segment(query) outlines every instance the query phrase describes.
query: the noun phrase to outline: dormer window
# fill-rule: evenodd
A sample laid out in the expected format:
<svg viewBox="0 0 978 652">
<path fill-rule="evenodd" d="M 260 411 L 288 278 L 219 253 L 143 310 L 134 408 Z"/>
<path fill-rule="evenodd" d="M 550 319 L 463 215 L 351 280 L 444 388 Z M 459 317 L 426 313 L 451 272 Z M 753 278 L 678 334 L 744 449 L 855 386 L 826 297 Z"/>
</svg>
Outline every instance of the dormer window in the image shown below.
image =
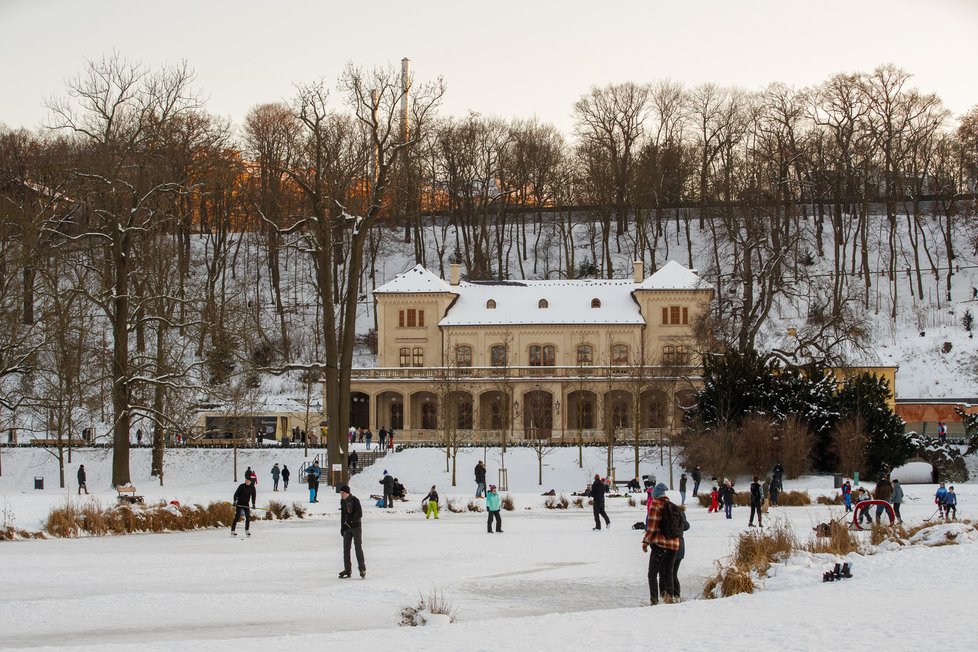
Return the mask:
<svg viewBox="0 0 978 652">
<path fill-rule="evenodd" d="M 592 309 L 599 308 L 601 307 L 601 303 L 600 299 L 597 298 L 593 298 L 591 302 L 591 307 Z"/>
<path fill-rule="evenodd" d="M 486 309 L 496 309 L 496 304 L 495 300 L 491 299 L 489 299 L 486 303 Z"/>
<path fill-rule="evenodd" d="M 540 299 L 538 303 L 538 308 L 541 309 L 547 309 L 549 306 L 548 301 L 545 299 Z"/>
</svg>

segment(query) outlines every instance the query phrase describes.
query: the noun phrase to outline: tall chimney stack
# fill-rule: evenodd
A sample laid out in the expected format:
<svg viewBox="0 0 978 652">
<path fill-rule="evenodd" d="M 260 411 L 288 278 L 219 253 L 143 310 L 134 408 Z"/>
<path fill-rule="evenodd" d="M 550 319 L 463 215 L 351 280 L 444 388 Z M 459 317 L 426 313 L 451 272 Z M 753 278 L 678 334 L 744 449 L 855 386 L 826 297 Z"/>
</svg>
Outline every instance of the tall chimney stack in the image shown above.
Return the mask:
<svg viewBox="0 0 978 652">
<path fill-rule="evenodd" d="M 637 285 L 644 281 L 644 265 L 643 261 L 633 261 L 633 273 L 634 281 Z"/>
<path fill-rule="evenodd" d="M 456 263 L 450 263 L 450 286 L 458 286 L 460 283 L 460 264 Z"/>
<path fill-rule="evenodd" d="M 401 122 L 403 142 L 407 142 L 410 137 L 409 98 L 409 94 L 411 86 L 411 82 L 410 59 L 404 57 L 401 62 L 402 66 L 402 72 L 401 83 L 402 87 L 401 116 Z"/>
</svg>

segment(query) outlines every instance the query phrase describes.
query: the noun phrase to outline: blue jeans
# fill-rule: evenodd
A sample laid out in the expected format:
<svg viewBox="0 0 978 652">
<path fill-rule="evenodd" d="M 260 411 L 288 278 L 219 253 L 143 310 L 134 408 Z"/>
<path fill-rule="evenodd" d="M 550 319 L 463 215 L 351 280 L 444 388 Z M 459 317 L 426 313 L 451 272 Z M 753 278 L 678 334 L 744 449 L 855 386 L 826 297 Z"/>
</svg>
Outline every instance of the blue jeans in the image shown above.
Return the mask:
<svg viewBox="0 0 978 652">
<path fill-rule="evenodd" d="M 731 519 L 732 517 L 732 507 L 733 507 L 732 503 L 726 503 L 725 501 L 724 506 L 725 515 L 727 519 Z"/>
<path fill-rule="evenodd" d="M 685 491 L 681 491 L 680 493 L 681 497 L 681 504 L 685 504 L 686 498 L 686 493 Z"/>
<path fill-rule="evenodd" d="M 694 481 L 694 485 L 692 494 L 695 498 L 697 496 L 699 487 L 700 486 L 700 482 L 701 481 L 698 480 Z"/>
<path fill-rule="evenodd" d="M 486 493 L 486 483 L 482 482 L 477 483 L 477 489 L 475 497 L 484 497 Z"/>
</svg>

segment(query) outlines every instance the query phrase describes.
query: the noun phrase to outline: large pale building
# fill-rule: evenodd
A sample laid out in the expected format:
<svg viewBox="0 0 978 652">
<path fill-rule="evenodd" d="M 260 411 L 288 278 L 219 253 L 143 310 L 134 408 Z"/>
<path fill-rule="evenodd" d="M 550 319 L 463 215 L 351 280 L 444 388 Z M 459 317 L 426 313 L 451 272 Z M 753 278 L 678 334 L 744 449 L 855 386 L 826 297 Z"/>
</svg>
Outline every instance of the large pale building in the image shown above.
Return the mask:
<svg viewBox="0 0 978 652">
<path fill-rule="evenodd" d="M 680 405 L 689 404 L 691 393 L 702 381 L 696 326 L 708 312 L 714 291 L 692 270 L 671 261 L 646 279 L 641 262 L 635 262 L 633 278 L 598 280 L 459 281 L 459 267 L 453 264 L 447 281 L 419 265 L 374 290 L 378 317 L 377 367 L 352 369 L 351 424 L 360 427 L 395 429 L 398 441 L 439 440 L 448 432 L 475 442 L 532 439 L 606 441 L 608 436 L 652 438 L 679 425 Z"/>
</svg>

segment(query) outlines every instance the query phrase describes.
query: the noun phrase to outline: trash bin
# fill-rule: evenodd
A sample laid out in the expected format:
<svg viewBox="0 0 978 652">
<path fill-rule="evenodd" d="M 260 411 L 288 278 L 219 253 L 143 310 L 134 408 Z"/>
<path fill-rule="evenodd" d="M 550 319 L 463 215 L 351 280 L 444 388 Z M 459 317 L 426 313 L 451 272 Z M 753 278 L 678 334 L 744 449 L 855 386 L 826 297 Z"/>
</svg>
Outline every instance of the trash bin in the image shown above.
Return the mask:
<svg viewBox="0 0 978 652">
<path fill-rule="evenodd" d="M 842 488 L 843 482 L 843 474 L 834 474 L 834 488 L 838 489 Z"/>
<path fill-rule="evenodd" d="M 34 490 L 44 490 L 44 477 L 34 477 Z"/>
</svg>

